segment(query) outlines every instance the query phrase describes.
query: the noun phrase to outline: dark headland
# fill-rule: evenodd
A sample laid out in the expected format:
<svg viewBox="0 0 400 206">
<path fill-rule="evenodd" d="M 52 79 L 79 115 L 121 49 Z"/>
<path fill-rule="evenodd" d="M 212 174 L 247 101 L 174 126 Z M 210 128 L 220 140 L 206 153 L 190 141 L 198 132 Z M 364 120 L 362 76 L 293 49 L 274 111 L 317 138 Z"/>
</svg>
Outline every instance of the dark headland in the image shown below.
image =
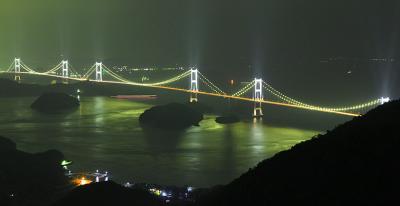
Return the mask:
<svg viewBox="0 0 400 206">
<path fill-rule="evenodd" d="M 398 194 L 400 182 L 400 167 L 398 158 L 400 154 L 400 101 L 394 101 L 375 108 L 363 116 L 357 117 L 350 121 L 339 126 L 323 135 L 319 135 L 308 141 L 303 142 L 294 146 L 289 150 L 278 153 L 273 157 L 263 161 L 226 186 L 216 187 L 207 194 L 200 198 L 196 205 L 213 205 L 217 206 L 244 205 L 337 205 L 391 205 L 398 200 Z"/>
<path fill-rule="evenodd" d="M 147 110 L 139 116 L 139 120 L 142 125 L 146 127 L 152 127 L 156 128 L 172 130 L 183 129 L 187 128 L 191 126 L 198 126 L 199 122 L 203 120 L 203 114 L 187 105 L 183 104 L 175 103 L 168 104 L 159 106 L 155 106 Z"/>
<path fill-rule="evenodd" d="M 55 203 L 53 206 L 60 206 L 83 205 L 113 205 L 117 206 L 122 205 L 149 206 L 157 206 L 166 205 L 162 201 L 158 200 L 155 196 L 143 190 L 127 188 L 113 182 L 109 181 L 110 182 L 102 182 L 78 187 L 73 190 L 67 195 Z"/>
<path fill-rule="evenodd" d="M 32 154 L 17 150 L 16 145 L 13 141 L 2 137 L 0 137 L 0 205 L 45 205 L 49 204 L 55 200 L 59 193 L 66 189 L 65 187 L 67 184 L 68 180 L 64 174 L 64 171 L 61 165 L 63 158 L 63 154 L 55 150 L 51 150 L 41 153 Z"/>
</svg>

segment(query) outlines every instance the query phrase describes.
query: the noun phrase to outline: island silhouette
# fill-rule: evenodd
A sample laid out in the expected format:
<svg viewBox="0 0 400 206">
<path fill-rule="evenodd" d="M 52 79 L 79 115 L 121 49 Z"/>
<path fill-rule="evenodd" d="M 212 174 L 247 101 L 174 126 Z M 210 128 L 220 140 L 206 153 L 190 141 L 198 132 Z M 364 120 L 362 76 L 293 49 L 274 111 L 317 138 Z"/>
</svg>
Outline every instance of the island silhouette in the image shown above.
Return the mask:
<svg viewBox="0 0 400 206">
<path fill-rule="evenodd" d="M 178 103 L 172 103 L 164 105 L 155 106 L 145 111 L 140 115 L 139 120 L 142 126 L 146 127 L 150 127 L 163 129 L 170 130 L 179 130 L 187 128 L 193 126 L 198 126 L 199 122 L 203 120 L 203 114 L 195 109 L 187 105 Z"/>
<path fill-rule="evenodd" d="M 47 113 L 55 113 L 64 112 L 75 109 L 80 106 L 80 103 L 78 99 L 70 95 L 63 93 L 51 92 L 47 92 L 49 93 L 45 93 L 40 96 L 31 104 L 31 108 L 40 112 Z"/>
</svg>

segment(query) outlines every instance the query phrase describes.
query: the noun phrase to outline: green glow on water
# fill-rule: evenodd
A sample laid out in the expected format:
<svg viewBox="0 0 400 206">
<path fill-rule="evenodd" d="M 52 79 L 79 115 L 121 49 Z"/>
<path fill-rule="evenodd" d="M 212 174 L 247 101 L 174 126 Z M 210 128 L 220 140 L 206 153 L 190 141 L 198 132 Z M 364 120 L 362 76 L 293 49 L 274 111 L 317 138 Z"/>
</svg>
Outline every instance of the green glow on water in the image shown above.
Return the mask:
<svg viewBox="0 0 400 206">
<path fill-rule="evenodd" d="M 34 98 L 4 98 L 0 104 L 0 135 L 8 137 L 17 142 L 18 148 L 30 152 L 38 152 L 50 149 L 57 149 L 63 152 L 66 158 L 75 162 L 68 168 L 78 171 L 93 171 L 97 169 L 105 169 L 111 172 L 115 181 L 133 181 L 183 185 L 206 186 L 227 183 L 264 159 L 270 157 L 278 152 L 289 148 L 298 142 L 306 140 L 318 133 L 317 131 L 271 126 L 262 123 L 242 122 L 230 125 L 223 125 L 215 123 L 215 116 L 205 116 L 199 127 L 194 127 L 182 132 L 178 132 L 151 130 L 143 130 L 138 123 L 139 114 L 152 106 L 144 102 L 134 102 L 103 97 L 81 98 L 81 107 L 73 113 L 56 115 L 42 115 L 31 110 L 29 106 Z"/>
</svg>

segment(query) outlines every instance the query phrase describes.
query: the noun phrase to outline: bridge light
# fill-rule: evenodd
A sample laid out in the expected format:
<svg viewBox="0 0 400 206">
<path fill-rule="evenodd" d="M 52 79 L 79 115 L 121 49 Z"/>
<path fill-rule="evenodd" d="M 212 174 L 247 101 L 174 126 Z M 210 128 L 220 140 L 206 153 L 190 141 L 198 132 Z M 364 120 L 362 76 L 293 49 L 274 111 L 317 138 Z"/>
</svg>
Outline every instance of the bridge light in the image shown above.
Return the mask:
<svg viewBox="0 0 400 206">
<path fill-rule="evenodd" d="M 390 98 L 388 97 L 381 97 L 380 100 L 381 105 L 386 103 L 390 101 Z"/>
<path fill-rule="evenodd" d="M 97 62 L 95 63 L 96 75 L 96 81 L 103 81 L 103 74 L 102 76 L 103 70 L 103 66 L 102 62 Z"/>
<path fill-rule="evenodd" d="M 198 80 L 198 69 L 193 67 L 191 68 L 190 69 L 191 73 L 190 78 L 190 90 L 192 91 L 190 95 L 190 102 L 198 102 L 197 93 L 199 91 Z"/>
<path fill-rule="evenodd" d="M 83 177 L 79 179 L 74 179 L 73 182 L 76 186 L 81 186 L 86 185 L 92 183 L 92 181 L 87 179 L 84 177 Z"/>
<path fill-rule="evenodd" d="M 67 60 L 63 60 L 62 63 L 62 77 L 64 78 L 68 78 L 69 76 L 69 64 Z"/>
<path fill-rule="evenodd" d="M 262 83 L 263 81 L 264 80 L 255 78 L 254 83 L 254 92 L 253 96 L 254 104 L 253 116 L 255 117 L 259 117 L 263 116 L 262 107 L 262 102 L 264 98 L 263 99 Z"/>
<path fill-rule="evenodd" d="M 14 66 L 15 78 L 14 76 L 15 81 L 20 81 L 21 79 L 21 77 L 19 73 L 21 72 L 21 59 L 19 58 L 15 58 L 14 61 Z"/>
</svg>

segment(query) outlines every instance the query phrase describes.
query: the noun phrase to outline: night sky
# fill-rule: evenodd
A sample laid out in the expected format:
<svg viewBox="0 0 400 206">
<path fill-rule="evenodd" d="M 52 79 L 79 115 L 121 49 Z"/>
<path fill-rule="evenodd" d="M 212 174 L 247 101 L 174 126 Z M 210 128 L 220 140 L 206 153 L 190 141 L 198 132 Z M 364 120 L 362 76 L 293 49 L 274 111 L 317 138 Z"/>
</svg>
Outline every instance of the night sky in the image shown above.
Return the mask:
<svg viewBox="0 0 400 206">
<path fill-rule="evenodd" d="M 200 69 L 214 78 L 216 82 L 224 82 L 231 78 L 243 81 L 256 75 L 261 76 L 278 88 L 290 94 L 323 102 L 319 97 L 330 102 L 337 97 L 363 101 L 381 95 L 400 96 L 398 78 L 400 38 L 400 2 L 393 0 L 307 0 L 248 0 L 244 1 L 220 0 L 2 0 L 0 4 L 0 67 L 7 67 L 15 55 L 21 57 L 27 64 L 37 68 L 46 68 L 56 64 L 63 58 L 68 59 L 77 67 L 87 66 L 100 59 L 108 65 L 126 65 L 134 67 L 155 66 L 182 66 L 197 65 Z M 382 58 L 391 62 L 369 62 L 373 58 Z M 328 58 L 335 58 L 333 62 L 323 63 Z M 346 74 L 350 69 L 353 74 Z"/>
</svg>

